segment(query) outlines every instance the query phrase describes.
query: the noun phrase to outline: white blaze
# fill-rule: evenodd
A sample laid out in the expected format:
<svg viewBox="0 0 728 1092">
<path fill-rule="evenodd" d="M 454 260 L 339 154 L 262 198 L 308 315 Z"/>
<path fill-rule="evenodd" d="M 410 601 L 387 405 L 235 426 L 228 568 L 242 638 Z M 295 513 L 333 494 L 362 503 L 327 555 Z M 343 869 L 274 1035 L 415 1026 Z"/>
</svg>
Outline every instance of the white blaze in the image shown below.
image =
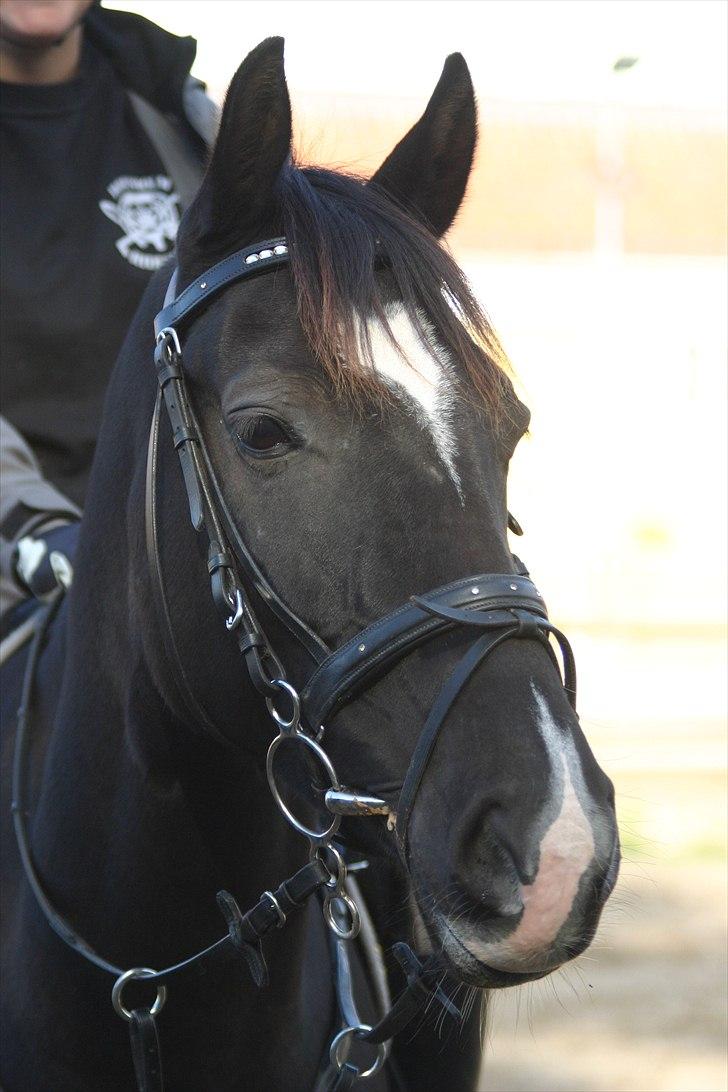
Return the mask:
<svg viewBox="0 0 728 1092">
<path fill-rule="evenodd" d="M 388 310 L 387 317 L 396 345 L 390 339 L 379 320 L 372 320 L 367 324 L 374 365 L 377 371 L 387 383 L 400 397 L 404 396 L 414 410 L 419 423 L 430 432 L 437 452 L 463 501 L 462 483 L 456 465 L 457 451 L 452 423 L 453 409 L 455 402 L 455 388 L 450 372 L 451 367 L 440 348 L 432 340 L 431 347 L 423 343 L 421 336 L 402 306 Z"/>
<path fill-rule="evenodd" d="M 533 883 L 522 887 L 523 914 L 515 931 L 502 940 L 485 943 L 467 935 L 466 930 L 458 931 L 462 944 L 479 960 L 497 970 L 538 970 L 539 959 L 555 940 L 571 911 L 581 879 L 595 857 L 595 843 L 592 825 L 580 802 L 586 794 L 578 756 L 571 740 L 559 732 L 543 696 L 532 686 L 538 712 L 538 723 L 552 763 L 552 783 L 562 789 L 560 810 L 543 834 L 540 844 L 539 867 Z"/>
</svg>

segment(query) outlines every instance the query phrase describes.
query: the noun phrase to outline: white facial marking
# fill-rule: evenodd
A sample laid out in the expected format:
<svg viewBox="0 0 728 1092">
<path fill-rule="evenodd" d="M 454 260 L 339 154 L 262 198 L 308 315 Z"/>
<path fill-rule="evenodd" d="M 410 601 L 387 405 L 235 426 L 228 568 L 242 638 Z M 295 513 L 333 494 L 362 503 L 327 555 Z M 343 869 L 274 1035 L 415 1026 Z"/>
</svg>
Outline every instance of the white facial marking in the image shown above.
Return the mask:
<svg viewBox="0 0 728 1092">
<path fill-rule="evenodd" d="M 452 419 L 456 391 L 450 373 L 450 364 L 434 341 L 430 342 L 431 348 L 424 342 L 403 307 L 388 309 L 387 318 L 396 343 L 395 346 L 378 320 L 369 321 L 368 330 L 374 365 L 377 371 L 400 396 L 404 394 L 414 406 L 419 423 L 431 433 L 438 455 L 454 483 L 462 504 L 464 500 L 461 480 L 456 465 L 457 449 L 453 432 Z M 423 318 L 423 326 L 427 330 L 427 323 Z"/>
<path fill-rule="evenodd" d="M 587 793 L 578 757 L 572 740 L 558 730 L 544 698 L 532 684 L 538 712 L 538 724 L 551 761 L 551 780 L 554 793 L 561 793 L 561 806 L 558 814 L 545 831 L 540 842 L 539 867 L 533 883 L 522 887 L 523 914 L 515 931 L 502 940 L 485 943 L 458 929 L 459 939 L 476 958 L 497 970 L 536 970 L 570 914 L 582 877 L 594 859 L 596 851 L 593 827 L 580 801 Z"/>
</svg>

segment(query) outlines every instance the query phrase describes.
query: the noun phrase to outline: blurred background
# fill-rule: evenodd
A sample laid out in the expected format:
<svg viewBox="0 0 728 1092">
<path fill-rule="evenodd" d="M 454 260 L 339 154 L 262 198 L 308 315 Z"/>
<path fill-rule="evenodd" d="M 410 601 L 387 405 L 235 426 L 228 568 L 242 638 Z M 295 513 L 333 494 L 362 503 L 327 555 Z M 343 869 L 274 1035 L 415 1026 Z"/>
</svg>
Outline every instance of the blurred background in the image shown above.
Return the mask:
<svg viewBox="0 0 728 1092">
<path fill-rule="evenodd" d="M 532 415 L 532 428 L 513 460 L 509 504 L 527 533 L 514 547 L 528 562 L 559 623 L 573 640 L 580 672 L 580 717 L 600 762 L 615 780 L 626 861 L 594 947 L 560 975 L 494 999 L 481 1089 L 509 1090 L 725 1090 L 725 1052 L 726 975 L 725 790 L 726 357 L 727 353 L 726 182 L 727 5 L 721 0 L 451 0 L 387 1 L 127 0 L 106 5 L 135 11 L 199 42 L 196 72 L 219 102 L 242 56 L 268 34 L 284 34 L 299 153 L 309 161 L 371 173 L 423 110 L 448 52 L 462 51 L 470 66 L 480 106 L 480 147 L 467 201 L 449 241 L 502 337 Z"/>
</svg>

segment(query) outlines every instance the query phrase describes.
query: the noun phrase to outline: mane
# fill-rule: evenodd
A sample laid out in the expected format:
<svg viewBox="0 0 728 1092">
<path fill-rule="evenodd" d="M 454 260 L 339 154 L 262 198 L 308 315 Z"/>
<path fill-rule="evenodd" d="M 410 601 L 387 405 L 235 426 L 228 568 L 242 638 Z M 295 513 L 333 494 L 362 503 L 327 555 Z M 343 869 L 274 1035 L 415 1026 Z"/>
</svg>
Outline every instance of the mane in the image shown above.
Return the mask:
<svg viewBox="0 0 728 1092">
<path fill-rule="evenodd" d="M 382 190 L 359 177 L 339 171 L 299 166 L 289 161 L 279 176 L 276 195 L 288 244 L 300 320 L 311 347 L 338 391 L 348 393 L 357 404 L 367 395 L 386 400 L 390 392 L 374 368 L 367 319 L 378 319 L 388 337 L 397 345 L 388 320 L 381 270 L 387 269 L 407 314 L 424 345 L 434 354 L 433 328 L 436 342 L 465 368 L 475 398 L 497 423 L 508 403 L 508 361 L 497 337 L 457 263 L 432 234 Z"/>
</svg>

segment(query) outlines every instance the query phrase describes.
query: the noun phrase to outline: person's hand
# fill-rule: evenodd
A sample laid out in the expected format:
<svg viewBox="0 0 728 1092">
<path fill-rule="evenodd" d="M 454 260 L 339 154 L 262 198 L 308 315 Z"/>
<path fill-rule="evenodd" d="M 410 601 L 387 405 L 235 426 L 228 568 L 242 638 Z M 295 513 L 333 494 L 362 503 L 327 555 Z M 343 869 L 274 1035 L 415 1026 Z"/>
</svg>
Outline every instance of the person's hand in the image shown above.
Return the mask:
<svg viewBox="0 0 728 1092">
<path fill-rule="evenodd" d="M 80 525 L 77 521 L 54 526 L 46 531 L 40 530 L 19 540 L 15 550 L 14 566 L 16 576 L 20 585 L 38 599 L 46 598 L 59 587 L 66 589 L 70 586 L 73 576 L 73 562 L 77 545 Z"/>
</svg>

